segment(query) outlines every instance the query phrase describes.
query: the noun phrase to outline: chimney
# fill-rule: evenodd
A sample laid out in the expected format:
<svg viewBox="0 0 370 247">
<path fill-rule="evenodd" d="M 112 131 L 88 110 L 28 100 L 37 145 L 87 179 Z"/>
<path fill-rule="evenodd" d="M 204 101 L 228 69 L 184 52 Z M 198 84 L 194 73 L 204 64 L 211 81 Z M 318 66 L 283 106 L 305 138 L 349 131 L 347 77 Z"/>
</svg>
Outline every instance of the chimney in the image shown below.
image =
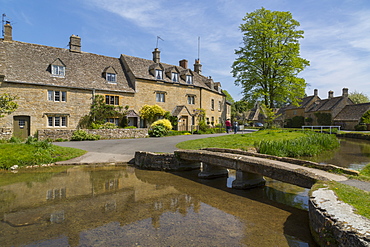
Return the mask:
<svg viewBox="0 0 370 247">
<path fill-rule="evenodd" d="M 154 63 L 160 63 L 160 52 L 158 48 L 154 48 L 156 49 L 152 52 L 153 56 L 153 59 Z"/>
<path fill-rule="evenodd" d="M 343 88 L 342 91 L 342 96 L 344 97 L 348 97 L 348 88 Z"/>
<path fill-rule="evenodd" d="M 197 59 L 195 61 L 194 67 L 194 71 L 199 74 L 201 74 L 202 68 L 202 64 L 201 66 L 200 61 L 201 60 Z"/>
<path fill-rule="evenodd" d="M 318 96 L 318 89 L 314 89 L 314 96 Z"/>
<path fill-rule="evenodd" d="M 179 66 L 183 67 L 185 69 L 189 68 L 188 67 L 188 61 L 185 59 L 179 61 Z"/>
<path fill-rule="evenodd" d="M 4 41 L 12 41 L 12 27 L 10 23 L 10 21 L 9 23 L 8 20 L 4 26 Z"/>
<path fill-rule="evenodd" d="M 80 53 L 81 51 L 81 38 L 79 36 L 75 35 L 71 35 L 70 38 L 69 47 L 70 45 L 70 50 L 71 52 L 75 52 Z"/>
<path fill-rule="evenodd" d="M 328 94 L 328 99 L 334 98 L 333 97 L 334 92 L 333 91 L 329 91 Z"/>
</svg>

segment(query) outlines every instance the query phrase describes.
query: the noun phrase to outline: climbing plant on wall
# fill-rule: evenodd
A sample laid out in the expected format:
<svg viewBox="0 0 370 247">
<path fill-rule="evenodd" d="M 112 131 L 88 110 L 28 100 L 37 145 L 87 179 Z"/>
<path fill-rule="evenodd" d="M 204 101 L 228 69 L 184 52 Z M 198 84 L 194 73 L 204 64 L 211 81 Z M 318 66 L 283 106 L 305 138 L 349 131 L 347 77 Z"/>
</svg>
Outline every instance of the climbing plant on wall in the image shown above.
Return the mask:
<svg viewBox="0 0 370 247">
<path fill-rule="evenodd" d="M 313 115 L 315 115 L 317 119 L 317 123 L 320 125 L 331 125 L 332 123 L 332 118 L 330 113 L 322 113 L 318 112 Z"/>
</svg>

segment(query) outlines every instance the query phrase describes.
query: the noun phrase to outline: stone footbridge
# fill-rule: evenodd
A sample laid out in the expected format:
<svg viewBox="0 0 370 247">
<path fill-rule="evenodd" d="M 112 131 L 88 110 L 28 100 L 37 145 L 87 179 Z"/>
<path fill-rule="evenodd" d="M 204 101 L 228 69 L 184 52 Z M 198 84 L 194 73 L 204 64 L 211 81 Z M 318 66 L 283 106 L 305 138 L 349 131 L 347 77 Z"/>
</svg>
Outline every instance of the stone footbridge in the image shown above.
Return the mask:
<svg viewBox="0 0 370 247">
<path fill-rule="evenodd" d="M 314 162 L 297 160 L 298 159 L 284 158 L 254 153 L 245 151 L 228 149 L 209 148 L 201 150 L 179 150 L 175 151 L 173 156 L 168 156 L 168 154 L 149 154 L 146 152 L 136 152 L 135 159 L 136 166 L 147 169 L 166 170 L 176 170 L 202 168 L 198 176 L 202 178 L 211 178 L 224 176 L 228 175 L 228 169 L 232 169 L 236 170 L 236 178 L 233 182 L 232 187 L 238 189 L 246 189 L 264 185 L 265 181 L 264 176 L 284 182 L 307 188 L 311 188 L 318 180 L 325 181 L 333 180 L 336 181 L 344 181 L 348 179 L 344 176 L 324 171 L 327 170 L 341 170 L 342 173 L 355 174 L 358 172 L 347 169 L 331 165 L 320 165 Z"/>
</svg>

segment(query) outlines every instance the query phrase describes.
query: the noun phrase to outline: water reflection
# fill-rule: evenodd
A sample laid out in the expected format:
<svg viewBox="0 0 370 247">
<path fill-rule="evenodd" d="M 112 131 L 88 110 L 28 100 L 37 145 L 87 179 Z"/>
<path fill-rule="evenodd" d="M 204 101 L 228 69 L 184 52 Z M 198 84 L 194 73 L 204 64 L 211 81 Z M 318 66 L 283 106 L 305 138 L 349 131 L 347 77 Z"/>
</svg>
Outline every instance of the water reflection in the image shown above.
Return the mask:
<svg viewBox="0 0 370 247">
<path fill-rule="evenodd" d="M 0 174 L 3 181 L 17 180 L 15 176 L 32 175 L 36 180 L 29 179 L 25 182 L 9 183 L 0 187 L 0 246 L 182 246 L 315 246 L 311 237 L 308 226 L 308 216 L 306 211 L 287 206 L 281 203 L 304 205 L 305 189 L 297 188 L 269 179 L 266 187 L 247 191 L 237 191 L 227 187 L 228 179 L 201 180 L 196 177 L 197 171 L 174 174 L 161 172 L 137 170 L 128 166 L 112 167 L 73 167 L 62 172 L 48 168 L 48 176 L 39 180 L 42 169 L 21 171 L 17 174 Z M 287 197 L 282 195 L 285 190 Z"/>
<path fill-rule="evenodd" d="M 300 158 L 303 159 L 321 163 L 337 165 L 337 166 L 349 168 L 357 170 L 361 170 L 364 166 L 370 163 L 370 141 L 366 140 L 353 139 L 349 138 L 339 138 L 340 142 L 340 147 L 335 150 L 325 152 L 320 155 L 313 157 L 304 157 Z"/>
</svg>

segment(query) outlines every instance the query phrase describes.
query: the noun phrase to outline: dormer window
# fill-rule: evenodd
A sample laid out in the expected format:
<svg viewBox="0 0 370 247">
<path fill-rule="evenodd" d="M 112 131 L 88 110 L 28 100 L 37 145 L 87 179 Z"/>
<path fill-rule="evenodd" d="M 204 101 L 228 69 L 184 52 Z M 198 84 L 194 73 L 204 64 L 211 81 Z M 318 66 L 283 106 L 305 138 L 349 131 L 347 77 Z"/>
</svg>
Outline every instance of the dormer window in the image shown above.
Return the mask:
<svg viewBox="0 0 370 247">
<path fill-rule="evenodd" d="M 172 72 L 172 81 L 175 82 L 179 82 L 179 74 L 174 72 Z"/>
<path fill-rule="evenodd" d="M 189 84 L 193 84 L 193 76 L 191 75 L 186 75 L 186 83 Z"/>
<path fill-rule="evenodd" d="M 103 78 L 105 78 L 105 80 L 109 83 L 117 83 L 117 73 L 115 69 L 111 66 L 110 66 L 106 68 L 105 68 L 103 72 Z"/>
<path fill-rule="evenodd" d="M 155 78 L 158 80 L 162 80 L 163 78 L 163 70 L 156 69 L 155 72 Z"/>
<path fill-rule="evenodd" d="M 65 68 L 64 66 L 56 65 L 52 65 L 52 75 L 57 76 L 64 77 L 65 75 Z"/>
<path fill-rule="evenodd" d="M 109 82 L 116 83 L 116 74 L 112 73 L 106 73 L 106 80 Z"/>
</svg>

